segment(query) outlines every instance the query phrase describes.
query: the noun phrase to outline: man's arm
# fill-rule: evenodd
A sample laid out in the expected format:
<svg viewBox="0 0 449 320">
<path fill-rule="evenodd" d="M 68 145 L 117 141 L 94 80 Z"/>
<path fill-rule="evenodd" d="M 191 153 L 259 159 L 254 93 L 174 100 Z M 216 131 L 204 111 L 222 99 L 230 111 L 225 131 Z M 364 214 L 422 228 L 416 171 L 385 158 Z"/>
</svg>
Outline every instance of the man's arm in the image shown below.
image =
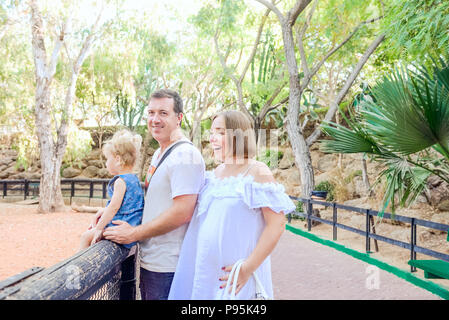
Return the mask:
<svg viewBox="0 0 449 320">
<path fill-rule="evenodd" d="M 189 222 L 193 214 L 195 208 L 198 195 L 196 194 L 190 194 L 188 195 L 181 195 L 174 198 L 172 206 L 155 219 L 147 222 L 136 227 L 132 227 L 127 223 L 123 221 L 116 221 L 117 226 L 107 228 L 102 235 L 107 239 L 122 244 L 128 244 L 134 242 L 143 240 L 170 232 L 184 224 Z"/>
<path fill-rule="evenodd" d="M 136 227 L 133 233 L 134 241 L 140 241 L 152 237 L 167 233 L 190 221 L 192 217 L 195 207 L 198 195 L 196 193 L 191 195 L 182 195 L 174 198 L 172 206 L 158 217 L 151 221 Z"/>
</svg>

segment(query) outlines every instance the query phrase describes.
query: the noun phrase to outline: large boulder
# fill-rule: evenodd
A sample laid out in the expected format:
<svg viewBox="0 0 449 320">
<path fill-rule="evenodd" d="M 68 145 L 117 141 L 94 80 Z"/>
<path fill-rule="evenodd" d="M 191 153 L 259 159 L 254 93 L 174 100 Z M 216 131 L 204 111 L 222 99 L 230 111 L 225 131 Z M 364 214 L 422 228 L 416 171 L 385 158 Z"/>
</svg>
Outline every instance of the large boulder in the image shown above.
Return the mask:
<svg viewBox="0 0 449 320">
<path fill-rule="evenodd" d="M 284 153 L 282 158 L 279 163 L 278 168 L 281 169 L 288 169 L 294 166 L 295 164 L 295 159 L 291 148 L 288 148 L 284 150 Z"/>
<path fill-rule="evenodd" d="M 104 168 L 104 165 L 102 160 L 99 160 L 95 159 L 93 160 L 88 160 L 88 166 L 95 166 L 99 168 Z"/>
<path fill-rule="evenodd" d="M 67 178 L 72 178 L 77 176 L 81 174 L 81 171 L 82 170 L 71 167 L 67 167 L 69 168 L 65 168 L 62 173 L 62 177 Z"/>
<path fill-rule="evenodd" d="M 112 174 L 111 176 L 106 168 L 102 168 L 100 169 L 99 169 L 97 174 L 99 178 L 112 178 Z"/>
<path fill-rule="evenodd" d="M 100 149 L 94 149 L 86 156 L 86 160 L 95 160 L 100 159 L 102 152 L 102 150 Z"/>
<path fill-rule="evenodd" d="M 0 165 L 3 165 L 8 166 L 14 161 L 13 157 L 9 156 L 1 159 L 0 160 Z"/>
<path fill-rule="evenodd" d="M 98 172 L 100 169 L 98 167 L 94 166 L 88 166 L 83 170 L 82 175 L 88 178 L 92 178 L 96 176 L 97 176 Z"/>
<path fill-rule="evenodd" d="M 335 155 L 331 154 L 325 154 L 325 155 L 319 158 L 317 164 L 317 169 L 322 172 L 330 171 L 331 170 L 337 166 L 337 158 Z"/>
<path fill-rule="evenodd" d="M 449 200 L 449 184 L 438 177 L 436 176 L 432 176 L 428 178 L 427 183 L 430 193 L 430 204 L 435 207 L 439 207 L 441 203 L 443 207 L 443 209 L 446 207 L 446 203 L 444 203 L 445 200 Z M 441 210 L 443 211 L 447 211 L 448 210 Z"/>
<path fill-rule="evenodd" d="M 444 224 L 449 224 L 449 211 L 447 212 L 443 212 L 432 215 L 431 219 L 429 219 L 433 222 Z"/>
<path fill-rule="evenodd" d="M 283 183 L 286 188 L 291 187 L 300 186 L 301 184 L 301 180 L 299 171 L 296 167 L 292 167 L 292 168 L 284 170 L 281 170 L 281 171 L 279 175 L 279 180 L 281 180 L 277 182 Z"/>
<path fill-rule="evenodd" d="M 438 204 L 437 209 L 441 211 L 449 211 L 449 200 L 444 200 L 442 201 Z"/>
<path fill-rule="evenodd" d="M 18 173 L 12 176 L 11 177 L 15 178 L 13 179 L 18 179 L 35 180 L 40 179 L 41 175 L 39 173 L 35 172 L 20 172 L 22 173 Z"/>
<path fill-rule="evenodd" d="M 314 181 L 315 179 L 315 185 L 317 185 L 321 183 L 322 182 L 326 181 L 330 181 L 332 176 L 329 172 L 325 172 L 321 174 L 315 176 Z"/>
</svg>

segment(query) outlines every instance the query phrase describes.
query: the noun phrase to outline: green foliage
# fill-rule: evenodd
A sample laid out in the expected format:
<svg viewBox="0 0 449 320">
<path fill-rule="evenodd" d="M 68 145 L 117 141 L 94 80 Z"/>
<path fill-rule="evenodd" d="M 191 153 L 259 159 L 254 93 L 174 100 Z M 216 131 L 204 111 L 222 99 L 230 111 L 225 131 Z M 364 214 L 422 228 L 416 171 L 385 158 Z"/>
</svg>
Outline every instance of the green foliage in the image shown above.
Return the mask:
<svg viewBox="0 0 449 320">
<path fill-rule="evenodd" d="M 298 201 L 296 207 L 296 211 L 299 212 L 304 212 L 304 205 L 302 201 Z"/>
<path fill-rule="evenodd" d="M 241 32 L 238 28 L 239 14 L 245 11 L 245 5 L 243 1 L 224 0 L 213 4 L 215 3 L 208 3 L 203 7 L 199 11 L 196 15 L 190 17 L 188 21 L 197 27 L 201 35 L 211 37 L 215 34 L 215 28 L 217 20 L 220 19 L 220 24 L 222 31 L 233 33 Z"/>
<path fill-rule="evenodd" d="M 151 148 L 153 148 L 155 150 L 159 148 L 159 144 L 158 141 L 153 138 L 150 142 L 149 144 Z"/>
<path fill-rule="evenodd" d="M 334 191 L 335 187 L 331 182 L 327 181 L 323 181 L 319 183 L 319 184 L 315 186 L 314 190 L 317 191 L 327 191 L 327 195 L 326 200 L 329 201 L 333 201 L 335 197 L 334 196 Z"/>
<path fill-rule="evenodd" d="M 146 105 L 143 103 L 137 103 L 133 104 L 127 94 L 123 94 L 121 90 L 120 90 L 115 99 L 114 107 L 117 116 L 121 124 L 128 128 L 132 131 L 134 131 L 135 127 L 139 125 L 141 121 L 143 115 L 146 109 Z"/>
<path fill-rule="evenodd" d="M 16 167 L 22 167 L 26 169 L 30 166 L 37 160 L 39 155 L 39 151 L 37 137 L 32 137 L 24 135 L 19 135 L 16 141 L 12 146 L 13 149 L 17 151 L 18 154 L 16 162 Z"/>
<path fill-rule="evenodd" d="M 257 155 L 257 160 L 260 161 L 264 162 L 267 166 L 271 168 L 275 168 L 277 167 L 280 160 L 283 156 L 283 152 L 277 150 L 267 149 L 262 155 L 258 156 Z"/>
<path fill-rule="evenodd" d="M 449 49 L 449 2 L 444 0 L 390 0 L 385 10 L 385 17 L 382 23 L 382 27 L 386 35 L 386 40 L 383 45 L 384 57 L 391 57 L 393 61 L 400 59 L 410 61 L 418 60 L 424 63 L 429 61 L 427 57 L 445 54 Z"/>
<path fill-rule="evenodd" d="M 89 132 L 85 130 L 79 129 L 76 125 L 71 125 L 68 132 L 67 142 L 67 146 L 66 151 L 63 158 L 63 162 L 72 166 L 80 164 L 83 159 L 87 156 L 92 149 L 93 140 Z"/>
<path fill-rule="evenodd" d="M 415 65 L 411 68 L 405 68 L 397 69 L 389 75 L 384 77 L 372 90 L 374 101 L 365 101 L 361 106 L 359 112 L 352 106 L 349 110 L 349 117 L 345 119 L 350 129 L 334 123 L 327 123 L 322 125 L 322 131 L 331 136 L 334 140 L 326 140 L 321 143 L 321 148 L 324 152 L 339 153 L 366 153 L 370 155 L 376 160 L 387 164 L 378 179 L 377 184 L 383 176 L 386 181 L 387 186 L 384 198 L 384 206 L 391 204 L 393 214 L 397 203 L 396 195 L 400 206 L 413 203 L 420 194 L 427 188 L 426 181 L 431 174 L 436 175 L 445 181 L 449 183 L 449 65 L 447 60 L 433 61 L 434 67 L 430 70 L 421 66 Z"/>
<path fill-rule="evenodd" d="M 349 183 L 353 181 L 354 178 L 358 176 L 362 176 L 362 170 L 358 169 L 360 170 L 356 170 L 352 172 L 351 173 L 351 174 L 345 178 L 345 183 Z"/>
</svg>

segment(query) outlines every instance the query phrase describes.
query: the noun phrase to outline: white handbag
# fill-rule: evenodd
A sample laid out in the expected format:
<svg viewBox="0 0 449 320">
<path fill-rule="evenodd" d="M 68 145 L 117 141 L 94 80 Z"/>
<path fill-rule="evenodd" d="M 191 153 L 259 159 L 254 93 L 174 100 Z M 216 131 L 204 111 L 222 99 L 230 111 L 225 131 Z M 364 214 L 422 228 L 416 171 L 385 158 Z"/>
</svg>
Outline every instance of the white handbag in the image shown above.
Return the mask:
<svg viewBox="0 0 449 320">
<path fill-rule="evenodd" d="M 238 277 L 240 269 L 245 259 L 239 259 L 233 266 L 229 275 L 225 289 L 225 295 L 231 300 L 236 300 L 236 290 Z M 255 294 L 252 300 L 268 300 L 271 298 L 267 294 L 260 281 L 257 275 L 254 272 L 252 275 L 255 281 Z M 231 284 L 232 283 L 231 293 L 228 294 Z"/>
</svg>

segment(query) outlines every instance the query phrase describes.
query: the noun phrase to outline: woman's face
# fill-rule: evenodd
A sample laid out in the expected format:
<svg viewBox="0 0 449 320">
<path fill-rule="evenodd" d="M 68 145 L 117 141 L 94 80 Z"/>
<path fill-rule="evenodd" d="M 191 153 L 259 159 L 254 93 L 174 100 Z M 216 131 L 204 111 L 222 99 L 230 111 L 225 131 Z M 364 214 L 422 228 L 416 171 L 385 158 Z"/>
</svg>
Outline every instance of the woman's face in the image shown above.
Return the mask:
<svg viewBox="0 0 449 320">
<path fill-rule="evenodd" d="M 216 161 L 224 162 L 226 155 L 226 132 L 225 119 L 221 116 L 217 116 L 214 120 L 211 126 L 210 137 L 209 141 L 214 153 L 214 157 Z"/>
</svg>

